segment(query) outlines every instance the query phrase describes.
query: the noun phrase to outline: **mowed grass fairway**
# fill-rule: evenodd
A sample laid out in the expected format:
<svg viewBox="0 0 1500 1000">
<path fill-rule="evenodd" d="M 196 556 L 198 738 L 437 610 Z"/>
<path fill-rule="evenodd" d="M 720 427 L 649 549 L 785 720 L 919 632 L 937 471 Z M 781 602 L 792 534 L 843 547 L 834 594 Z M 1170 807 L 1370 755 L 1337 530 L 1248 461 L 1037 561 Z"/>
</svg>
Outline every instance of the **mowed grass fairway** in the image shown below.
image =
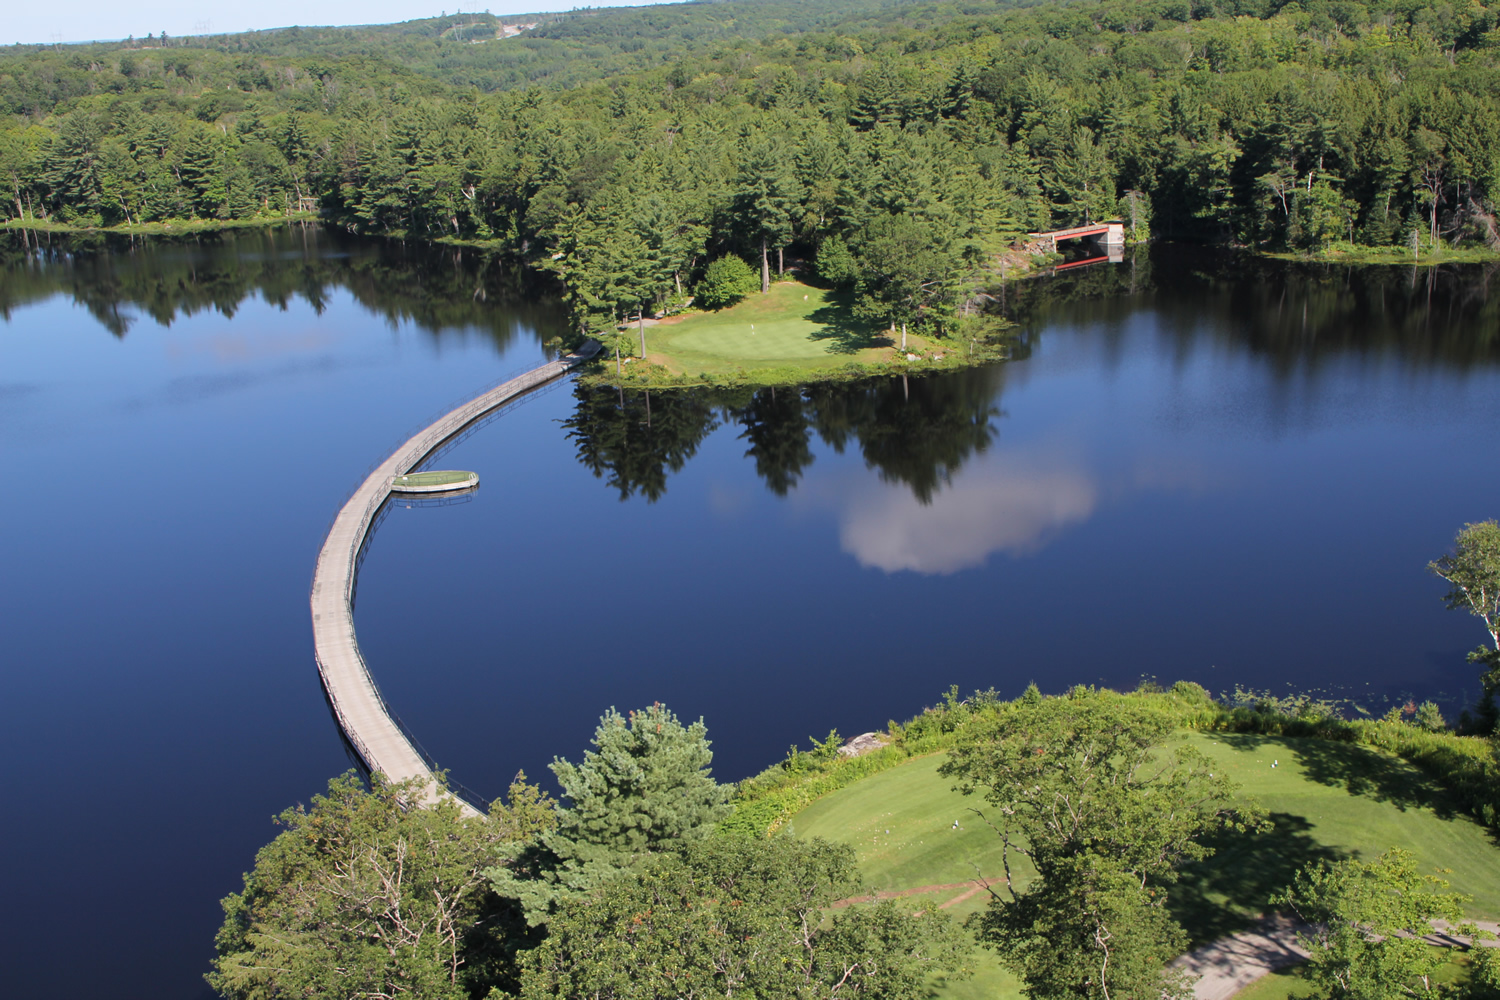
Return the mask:
<svg viewBox="0 0 1500 1000">
<path fill-rule="evenodd" d="M 1317 987 L 1307 978 L 1307 965 L 1297 965 L 1268 974 L 1242 990 L 1236 995 L 1236 1000 L 1303 1000 L 1314 995 Z M 1470 973 L 1469 957 L 1459 952 L 1452 952 L 1445 963 L 1439 967 L 1434 976 L 1435 983 L 1444 985 L 1466 980 Z"/>
<path fill-rule="evenodd" d="M 1192 734 L 1184 739 L 1219 763 L 1249 797 L 1269 812 L 1276 828 L 1267 834 L 1223 838 L 1213 858 L 1189 869 L 1171 895 L 1182 898 L 1182 917 L 1202 921 L 1224 907 L 1238 912 L 1239 920 L 1212 919 L 1212 924 L 1237 923 L 1264 908 L 1266 898 L 1287 883 L 1294 871 L 1312 859 L 1357 856 L 1368 860 L 1395 845 L 1414 852 L 1424 869 L 1449 868 L 1453 888 L 1473 897 L 1469 914 L 1489 919 L 1500 917 L 1500 849 L 1488 831 L 1465 815 L 1437 784 L 1404 761 L 1350 744 L 1314 739 Z M 818 836 L 855 846 L 866 879 L 876 888 L 897 890 L 973 879 L 976 864 L 986 878 L 1002 874 L 996 837 L 970 809 L 985 807 L 980 796 L 962 797 L 936 771 L 945 756 L 935 754 L 877 774 L 819 800 L 793 818 L 792 829 L 798 837 Z M 1222 928 L 1214 926 L 1206 936 L 1189 927 L 1200 941 L 1216 937 Z M 1026 879 L 1032 873 L 1023 867 L 1015 873 Z"/>
<path fill-rule="evenodd" d="M 882 334 L 852 319 L 844 296 L 790 280 L 774 283 L 768 293 L 753 292 L 741 302 L 723 310 L 690 314 L 647 327 L 647 360 L 679 373 L 715 375 L 777 367 L 834 368 L 854 362 L 866 363 L 886 359 L 891 355 L 891 342 Z"/>
<path fill-rule="evenodd" d="M 1190 733 L 1182 741 L 1203 751 L 1268 812 L 1276 827 L 1266 834 L 1223 837 L 1213 858 L 1185 870 L 1182 881 L 1168 890 L 1172 909 L 1197 945 L 1241 929 L 1266 907 L 1267 897 L 1287 884 L 1300 866 L 1319 858 L 1374 857 L 1394 846 L 1413 852 L 1424 870 L 1445 869 L 1453 889 L 1472 897 L 1468 914 L 1485 920 L 1500 917 L 1500 848 L 1487 830 L 1459 812 L 1456 804 L 1436 783 L 1405 762 L 1362 747 L 1327 740 Z M 854 846 L 867 883 L 882 891 L 964 882 L 979 872 L 991 880 L 1003 874 L 996 835 L 970 809 L 986 807 L 980 796 L 962 797 L 936 771 L 946 756 L 934 754 L 874 775 L 813 803 L 794 818 L 790 828 L 797 837 L 820 837 Z M 987 951 L 977 959 L 977 977 L 939 990 L 949 998 L 1019 995 L 1016 983 Z M 923 896 L 924 902 L 956 902 L 947 911 L 960 918 L 984 906 L 983 893 L 959 900 L 966 889 L 950 889 Z M 1013 872 L 1024 881 L 1033 873 L 1012 859 Z"/>
</svg>

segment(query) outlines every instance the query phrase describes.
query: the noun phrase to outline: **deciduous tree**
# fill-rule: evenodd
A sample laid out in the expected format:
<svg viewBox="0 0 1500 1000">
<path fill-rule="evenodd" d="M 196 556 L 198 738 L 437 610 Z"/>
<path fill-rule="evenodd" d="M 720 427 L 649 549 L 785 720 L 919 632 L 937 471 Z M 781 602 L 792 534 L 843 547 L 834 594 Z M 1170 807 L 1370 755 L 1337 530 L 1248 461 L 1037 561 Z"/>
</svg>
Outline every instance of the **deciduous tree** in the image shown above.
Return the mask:
<svg viewBox="0 0 1500 1000">
<path fill-rule="evenodd" d="M 1470 661 L 1483 664 L 1487 669 L 1482 679 L 1488 691 L 1500 687 L 1500 524 L 1492 519 L 1465 525 L 1456 536 L 1454 551 L 1428 564 L 1428 569 L 1450 585 L 1445 597 L 1449 609 L 1464 610 L 1481 619 L 1492 640 L 1491 648 L 1480 646 L 1469 655 Z"/>
<path fill-rule="evenodd" d="M 826 918 L 829 906 L 860 891 L 852 849 L 818 840 L 714 838 L 687 845 L 680 854 L 660 855 L 563 905 L 548 925 L 548 939 L 527 957 L 521 998 L 612 998 L 761 997 L 794 1000 L 846 997 L 916 1000 L 929 996 L 933 973 L 959 973 L 970 944 L 945 914 L 891 901 L 843 909 Z"/>
<path fill-rule="evenodd" d="M 506 855 L 505 840 L 535 832 L 548 824 L 545 799 L 512 785 L 512 814 L 500 806 L 498 823 L 462 815 L 453 799 L 443 796 L 424 808 L 410 807 L 425 796 L 418 782 L 388 784 L 377 775 L 369 792 L 352 773 L 331 781 L 326 795 L 314 796 L 310 806 L 286 810 L 277 820 L 285 830 L 259 853 L 242 891 L 223 900 L 226 919 L 216 939 L 217 955 L 207 981 L 230 1000 L 270 1000 L 293 996 L 467 998 L 493 984 L 508 984 L 516 935 L 526 934 L 518 910 L 491 892 L 485 870 Z"/>
<path fill-rule="evenodd" d="M 1234 809 L 1232 783 L 1222 774 L 1215 775 L 1207 758 L 1191 748 L 1165 749 L 1175 725 L 1169 717 L 1128 698 L 1079 687 L 1065 697 L 1015 701 L 960 742 L 941 769 L 966 794 L 981 792 L 990 808 L 977 811 L 1001 839 L 1004 882 L 979 922 L 981 936 L 1020 977 L 1033 1000 L 1148 1000 L 1191 995 L 1184 980 L 1166 974 L 1166 965 L 1186 944 L 1186 936 L 1165 909 L 1166 887 L 1176 880 L 1180 864 L 1212 853 L 1201 841 L 1206 834 L 1229 827 L 1245 828 L 1257 818 Z M 1015 866 L 1019 858 L 1029 862 L 1037 877 L 1024 885 Z"/>
<path fill-rule="evenodd" d="M 1437 876 L 1420 874 L 1413 854 L 1394 847 L 1372 862 L 1349 860 L 1331 864 L 1325 861 L 1299 872 L 1293 884 L 1271 901 L 1294 910 L 1308 928 L 1298 939 L 1310 955 L 1311 976 L 1324 997 L 1369 1000 L 1433 996 L 1439 987 L 1432 976 L 1445 961 L 1444 949 L 1432 947 L 1423 939 L 1431 930 L 1432 920 L 1443 919 L 1458 925 L 1463 919 L 1462 905 L 1467 898 L 1447 890 L 1449 883 Z"/>
</svg>

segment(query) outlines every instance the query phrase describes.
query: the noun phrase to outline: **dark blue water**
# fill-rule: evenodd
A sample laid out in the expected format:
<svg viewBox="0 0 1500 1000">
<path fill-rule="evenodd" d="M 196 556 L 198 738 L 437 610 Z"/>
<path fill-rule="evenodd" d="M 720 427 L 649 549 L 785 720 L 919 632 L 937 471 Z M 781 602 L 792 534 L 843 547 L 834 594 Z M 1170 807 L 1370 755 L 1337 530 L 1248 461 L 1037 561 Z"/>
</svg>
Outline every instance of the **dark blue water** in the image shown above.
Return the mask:
<svg viewBox="0 0 1500 1000">
<path fill-rule="evenodd" d="M 721 778 L 741 778 L 833 727 L 852 735 L 913 714 L 953 683 L 965 689 L 1194 679 L 1212 688 L 1326 689 L 1378 711 L 1393 697 L 1442 696 L 1453 710 L 1477 692 L 1462 652 L 1485 637 L 1473 620 L 1442 609 L 1440 584 L 1423 571 L 1463 522 L 1500 514 L 1492 444 L 1500 381 L 1492 344 L 1500 325 L 1485 271 L 1338 270 L 1181 254 L 1172 250 L 1006 289 L 1004 308 L 1020 320 L 1015 362 L 953 376 L 816 389 L 670 395 L 584 391 L 567 383 L 506 414 L 444 455 L 438 465 L 477 470 L 483 485 L 469 503 L 391 510 L 368 549 L 356 609 L 361 645 L 388 698 L 430 753 L 468 787 L 496 795 L 519 768 L 541 777 L 553 755 L 579 756 L 601 711 L 660 702 L 709 724 Z M 64 998 L 107 982 L 118 997 L 198 997 L 222 897 L 275 831 L 268 818 L 348 766 L 313 670 L 305 591 L 323 529 L 362 471 L 446 402 L 543 359 L 563 320 L 544 295 L 491 259 L 298 232 L 171 245 L 51 248 L 42 260 L 11 250 L 0 280 L 0 443 L 13 482 L 3 546 L 1 738 L 13 781 L 2 834 L 12 862 L 0 877 L 7 994 Z"/>
</svg>

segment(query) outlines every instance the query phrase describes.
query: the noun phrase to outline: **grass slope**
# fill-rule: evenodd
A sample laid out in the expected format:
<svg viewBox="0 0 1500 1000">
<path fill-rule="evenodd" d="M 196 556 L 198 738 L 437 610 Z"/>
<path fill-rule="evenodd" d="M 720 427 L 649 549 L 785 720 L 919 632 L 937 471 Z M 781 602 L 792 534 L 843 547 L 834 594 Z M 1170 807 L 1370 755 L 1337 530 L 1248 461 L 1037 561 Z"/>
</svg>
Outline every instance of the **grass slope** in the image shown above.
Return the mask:
<svg viewBox="0 0 1500 1000">
<path fill-rule="evenodd" d="M 824 369 L 889 359 L 891 341 L 852 319 L 844 296 L 793 281 L 775 282 L 767 294 L 753 293 L 734 306 L 714 312 L 694 313 L 647 328 L 647 359 L 677 373 L 719 375 L 777 367 Z"/>
<path fill-rule="evenodd" d="M 1269 895 L 1289 882 L 1297 868 L 1316 858 L 1373 857 L 1395 845 L 1414 851 L 1423 867 L 1448 869 L 1453 888 L 1472 896 L 1471 916 L 1493 919 L 1500 915 L 1500 848 L 1485 829 L 1467 817 L 1436 783 L 1403 761 L 1355 745 L 1316 739 L 1192 733 L 1184 741 L 1203 751 L 1232 775 L 1245 793 L 1270 813 L 1276 829 L 1255 837 L 1226 838 L 1212 858 L 1188 869 L 1170 895 L 1174 912 L 1197 944 L 1239 930 L 1262 910 Z M 854 845 L 866 880 L 877 889 L 896 890 L 961 882 L 979 873 L 992 878 L 1002 873 L 996 837 L 970 809 L 984 803 L 952 792 L 951 783 L 936 774 L 945 755 L 932 755 L 874 775 L 823 798 L 798 814 L 789 827 L 797 837 L 817 836 Z M 943 1000 L 1018 999 L 1020 985 L 989 952 L 979 953 L 972 979 L 937 986 Z M 1301 980 L 1291 974 L 1265 980 L 1241 994 L 1248 1000 L 1289 1000 Z M 923 898 L 950 903 L 949 912 L 959 919 L 984 907 L 983 893 L 961 899 L 964 890 L 952 889 Z M 1013 861 L 1013 872 L 1024 881 L 1033 873 Z"/>
<path fill-rule="evenodd" d="M 1236 994 L 1235 1000 L 1306 1000 L 1316 994 L 1316 987 L 1307 975 L 1308 969 L 1306 965 L 1299 965 L 1274 972 L 1251 984 Z M 1448 985 L 1467 981 L 1470 974 L 1470 959 L 1460 952 L 1453 952 L 1435 974 L 1434 979 L 1437 984 Z"/>
<path fill-rule="evenodd" d="M 1395 845 L 1414 851 L 1423 867 L 1450 869 L 1453 887 L 1473 897 L 1470 914 L 1492 919 L 1500 915 L 1500 849 L 1484 828 L 1465 816 L 1436 783 L 1403 761 L 1354 745 L 1325 740 L 1194 733 L 1184 739 L 1221 764 L 1245 792 L 1271 814 L 1276 829 L 1264 835 L 1225 839 L 1214 857 L 1185 871 L 1183 881 L 1171 891 L 1175 911 L 1196 941 L 1206 941 L 1237 929 L 1262 910 L 1268 896 L 1288 882 L 1296 869 L 1315 858 L 1372 857 Z M 818 836 L 854 845 L 867 880 L 878 889 L 895 889 L 960 882 L 975 876 L 975 865 L 988 878 L 1001 874 L 996 837 L 970 809 L 984 803 L 958 795 L 935 773 L 943 758 L 932 755 L 875 775 L 816 802 L 793 818 L 792 829 L 798 837 Z"/>
</svg>

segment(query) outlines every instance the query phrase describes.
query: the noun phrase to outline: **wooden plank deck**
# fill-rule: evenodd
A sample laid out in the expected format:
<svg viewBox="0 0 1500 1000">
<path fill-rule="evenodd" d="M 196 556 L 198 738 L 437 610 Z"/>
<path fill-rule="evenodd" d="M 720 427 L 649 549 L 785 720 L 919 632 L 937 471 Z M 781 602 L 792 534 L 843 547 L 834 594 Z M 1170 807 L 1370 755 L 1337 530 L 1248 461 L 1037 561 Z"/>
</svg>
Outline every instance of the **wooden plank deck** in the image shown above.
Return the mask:
<svg viewBox="0 0 1500 1000">
<path fill-rule="evenodd" d="M 367 769 L 396 782 L 412 778 L 428 779 L 431 798 L 437 795 L 433 774 L 423 758 L 393 719 L 359 650 L 354 626 L 352 601 L 360 553 L 376 515 L 390 493 L 391 480 L 412 470 L 441 444 L 490 411 L 523 394 L 561 376 L 599 351 L 599 344 L 589 340 L 583 352 L 549 362 L 504 383 L 459 406 L 413 436 L 372 471 L 337 514 L 318 556 L 310 596 L 316 662 L 327 698 L 341 729 Z M 465 814 L 478 815 L 468 804 L 458 800 Z"/>
</svg>

